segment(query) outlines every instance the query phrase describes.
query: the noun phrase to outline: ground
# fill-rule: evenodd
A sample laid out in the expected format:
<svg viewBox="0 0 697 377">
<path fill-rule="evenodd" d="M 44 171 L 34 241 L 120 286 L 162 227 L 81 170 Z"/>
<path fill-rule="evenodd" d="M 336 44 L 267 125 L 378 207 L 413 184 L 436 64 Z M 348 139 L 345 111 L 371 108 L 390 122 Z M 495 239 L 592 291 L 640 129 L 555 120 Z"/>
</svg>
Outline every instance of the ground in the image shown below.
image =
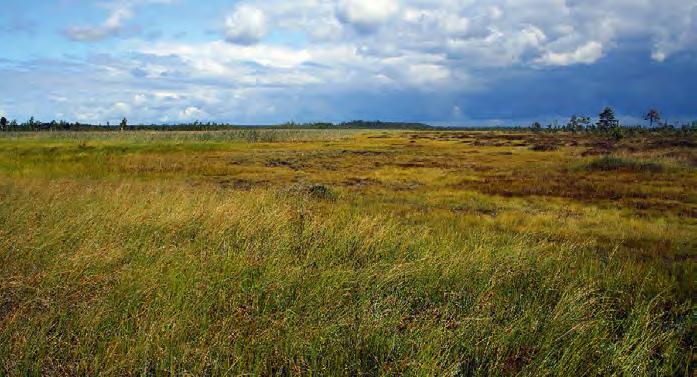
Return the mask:
<svg viewBox="0 0 697 377">
<path fill-rule="evenodd" d="M 689 136 L 638 135 L 618 141 L 583 134 L 486 131 L 432 131 L 240 130 L 212 132 L 79 132 L 7 133 L 0 136 L 0 328 L 0 375 L 246 374 L 251 375 L 690 375 L 695 372 L 697 325 L 697 139 Z"/>
</svg>

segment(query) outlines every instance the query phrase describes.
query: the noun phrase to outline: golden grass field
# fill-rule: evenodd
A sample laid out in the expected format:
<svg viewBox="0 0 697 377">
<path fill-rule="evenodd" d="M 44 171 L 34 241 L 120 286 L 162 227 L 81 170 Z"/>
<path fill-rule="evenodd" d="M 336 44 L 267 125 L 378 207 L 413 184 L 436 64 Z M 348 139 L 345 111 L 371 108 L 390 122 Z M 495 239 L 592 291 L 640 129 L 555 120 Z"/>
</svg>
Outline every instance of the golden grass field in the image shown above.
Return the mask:
<svg viewBox="0 0 697 377">
<path fill-rule="evenodd" d="M 697 361 L 697 138 L 653 135 L 627 138 L 617 143 L 589 135 L 491 131 L 464 132 L 243 130 L 212 132 L 81 132 L 5 133 L 0 140 L 0 375 L 412 375 L 467 376 L 694 375 Z"/>
</svg>

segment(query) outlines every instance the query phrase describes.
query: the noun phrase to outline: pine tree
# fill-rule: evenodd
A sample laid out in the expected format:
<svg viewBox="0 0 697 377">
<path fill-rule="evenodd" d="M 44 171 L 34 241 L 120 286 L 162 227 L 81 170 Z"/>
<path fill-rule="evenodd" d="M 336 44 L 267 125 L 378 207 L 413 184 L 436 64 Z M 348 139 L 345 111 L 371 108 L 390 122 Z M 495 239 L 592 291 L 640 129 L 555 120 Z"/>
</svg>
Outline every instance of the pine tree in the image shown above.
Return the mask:
<svg viewBox="0 0 697 377">
<path fill-rule="evenodd" d="M 597 123 L 598 130 L 602 132 L 606 132 L 610 131 L 619 126 L 619 121 L 616 119 L 613 108 L 607 107 L 599 115 L 599 119 Z"/>
<path fill-rule="evenodd" d="M 566 126 L 566 129 L 573 132 L 580 132 L 588 130 L 590 127 L 591 121 L 589 117 L 585 116 L 581 116 L 573 115 L 570 119 Z"/>
<path fill-rule="evenodd" d="M 661 117 L 659 113 L 656 109 L 652 109 L 645 115 L 644 119 L 650 122 L 650 128 L 652 128 L 654 123 L 660 121 Z"/>
</svg>

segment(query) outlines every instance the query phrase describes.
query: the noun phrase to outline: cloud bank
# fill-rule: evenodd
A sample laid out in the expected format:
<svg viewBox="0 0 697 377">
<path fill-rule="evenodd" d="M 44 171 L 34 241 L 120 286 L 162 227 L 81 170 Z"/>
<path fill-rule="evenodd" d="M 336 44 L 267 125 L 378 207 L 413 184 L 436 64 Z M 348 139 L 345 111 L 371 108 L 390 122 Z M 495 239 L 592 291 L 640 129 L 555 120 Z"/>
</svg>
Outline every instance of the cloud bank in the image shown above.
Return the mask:
<svg viewBox="0 0 697 377">
<path fill-rule="evenodd" d="M 42 97 L 58 113 L 88 121 L 103 121 L 125 115 L 146 122 L 204 119 L 249 122 L 367 119 L 383 118 L 432 121 L 457 124 L 475 119 L 500 119 L 513 122 L 539 116 L 567 116 L 570 111 L 588 112 L 605 105 L 614 105 L 629 115 L 646 107 L 662 104 L 681 117 L 697 115 L 692 107 L 683 105 L 695 72 L 695 48 L 697 40 L 697 0 L 599 0 L 594 2 L 570 0 L 355 0 L 239 1 L 233 4 L 197 3 L 184 0 L 125 0 L 106 3 L 105 18 L 90 26 L 68 25 L 62 30 L 72 43 L 90 42 L 94 47 L 81 58 L 54 60 L 52 69 L 38 59 L 0 65 L 0 76 L 16 82 L 28 65 L 33 67 L 36 88 L 46 87 L 48 82 L 74 80 L 70 91 L 53 86 L 53 98 L 70 98 L 62 103 Z M 151 41 L 127 32 L 143 22 L 140 13 L 157 5 L 162 11 L 162 27 L 172 28 L 166 12 L 187 12 L 193 16 L 208 7 L 207 18 L 187 20 L 178 33 Z M 122 36 L 116 51 L 99 49 L 100 42 Z M 0 107 L 10 110 L 12 104 L 0 102 Z M 199 38 L 175 37 L 199 33 Z M 654 93 L 666 89 L 665 99 Z M 60 78 L 54 71 L 65 66 Z M 11 102 L 21 102 L 18 94 Z"/>
</svg>

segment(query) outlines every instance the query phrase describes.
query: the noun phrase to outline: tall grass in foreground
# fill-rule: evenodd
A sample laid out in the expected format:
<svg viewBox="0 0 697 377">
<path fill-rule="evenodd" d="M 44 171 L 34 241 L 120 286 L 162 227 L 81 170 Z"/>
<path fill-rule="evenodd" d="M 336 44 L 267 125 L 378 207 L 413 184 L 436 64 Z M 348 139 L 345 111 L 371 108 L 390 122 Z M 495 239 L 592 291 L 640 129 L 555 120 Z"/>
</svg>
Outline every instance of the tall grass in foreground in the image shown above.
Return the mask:
<svg viewBox="0 0 697 377">
<path fill-rule="evenodd" d="M 689 375 L 695 336 L 695 309 L 691 302 L 676 299 L 677 282 L 668 273 L 648 263 L 623 259 L 608 251 L 600 253 L 583 243 L 542 241 L 511 231 L 463 227 L 456 224 L 428 227 L 378 215 L 340 201 L 327 202 L 301 193 L 279 190 L 225 191 L 170 182 L 108 183 L 14 179 L 0 183 L 0 365 L 5 374 L 104 375 L 162 374 L 341 375 Z"/>
</svg>

